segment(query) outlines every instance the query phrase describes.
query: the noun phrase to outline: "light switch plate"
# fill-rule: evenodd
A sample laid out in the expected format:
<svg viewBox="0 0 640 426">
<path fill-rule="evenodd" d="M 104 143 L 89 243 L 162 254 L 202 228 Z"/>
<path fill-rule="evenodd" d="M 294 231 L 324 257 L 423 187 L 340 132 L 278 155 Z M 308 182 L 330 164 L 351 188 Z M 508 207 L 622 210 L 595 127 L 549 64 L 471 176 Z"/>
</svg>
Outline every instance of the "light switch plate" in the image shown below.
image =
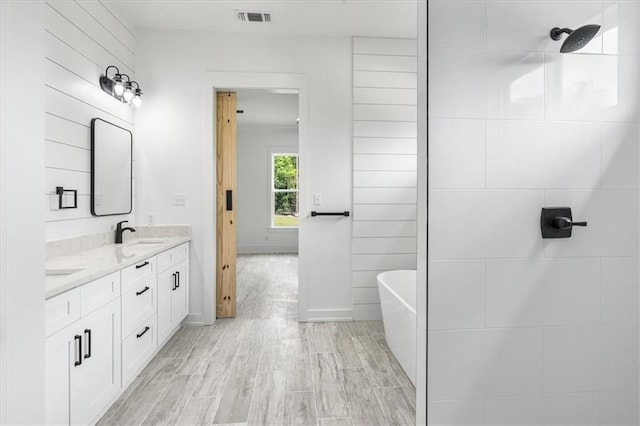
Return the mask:
<svg viewBox="0 0 640 426">
<path fill-rule="evenodd" d="M 313 196 L 313 202 L 315 206 L 319 206 L 322 205 L 322 194 L 320 193 L 314 193 Z"/>
</svg>

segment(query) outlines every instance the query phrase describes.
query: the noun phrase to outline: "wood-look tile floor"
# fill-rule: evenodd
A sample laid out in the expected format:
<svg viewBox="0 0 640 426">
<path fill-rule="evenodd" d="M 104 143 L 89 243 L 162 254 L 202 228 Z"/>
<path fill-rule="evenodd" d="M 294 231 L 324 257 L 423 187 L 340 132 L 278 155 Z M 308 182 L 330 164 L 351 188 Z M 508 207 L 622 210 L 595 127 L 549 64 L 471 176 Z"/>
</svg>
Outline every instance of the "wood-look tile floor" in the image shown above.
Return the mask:
<svg viewBox="0 0 640 426">
<path fill-rule="evenodd" d="M 297 255 L 245 255 L 238 258 L 237 319 L 217 319 L 213 326 L 181 328 L 133 382 L 100 421 L 100 425 L 133 425 L 160 424 L 186 425 L 215 424 L 340 426 L 345 425 L 415 425 L 415 389 L 386 345 L 382 321 L 311 323 L 297 323 Z"/>
</svg>

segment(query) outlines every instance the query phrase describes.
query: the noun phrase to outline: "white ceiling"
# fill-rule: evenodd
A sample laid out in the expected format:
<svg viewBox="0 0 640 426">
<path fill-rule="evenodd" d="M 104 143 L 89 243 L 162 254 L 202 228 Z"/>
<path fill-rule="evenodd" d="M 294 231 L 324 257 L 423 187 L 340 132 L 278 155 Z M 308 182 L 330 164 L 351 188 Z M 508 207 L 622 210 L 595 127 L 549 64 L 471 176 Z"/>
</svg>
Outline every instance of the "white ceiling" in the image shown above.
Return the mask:
<svg viewBox="0 0 640 426">
<path fill-rule="evenodd" d="M 132 1 L 112 0 L 102 0 L 119 12 L 129 16 L 130 22 L 140 28 L 148 28 L 182 30 L 201 30 L 208 31 L 331 36 L 366 36 L 408 38 L 415 38 L 417 33 L 417 0 L 254 0 L 250 1 L 238 0 L 234 1 L 224 0 L 185 0 L 181 1 L 137 0 Z M 234 10 L 268 12 L 272 13 L 272 23 L 260 23 L 242 22 L 236 19 Z"/>
<path fill-rule="evenodd" d="M 245 112 L 237 115 L 238 125 L 246 124 L 257 125 L 296 126 L 298 115 L 298 97 L 297 93 L 274 93 L 274 91 L 266 89 L 241 89 L 237 91 L 237 108 Z"/>
</svg>

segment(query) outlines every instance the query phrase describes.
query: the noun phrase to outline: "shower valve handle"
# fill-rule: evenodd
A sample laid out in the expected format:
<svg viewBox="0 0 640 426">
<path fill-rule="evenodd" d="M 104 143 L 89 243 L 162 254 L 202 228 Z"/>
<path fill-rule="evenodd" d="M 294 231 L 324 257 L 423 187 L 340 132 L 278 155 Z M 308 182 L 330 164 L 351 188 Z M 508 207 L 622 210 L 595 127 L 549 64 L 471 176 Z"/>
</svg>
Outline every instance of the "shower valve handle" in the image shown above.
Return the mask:
<svg viewBox="0 0 640 426">
<path fill-rule="evenodd" d="M 579 226 L 586 227 L 588 222 L 584 221 L 580 222 L 575 222 L 571 219 L 567 217 L 563 216 L 556 216 L 553 220 L 553 227 L 557 229 L 564 229 L 562 230 L 570 229 L 574 226 Z"/>
</svg>

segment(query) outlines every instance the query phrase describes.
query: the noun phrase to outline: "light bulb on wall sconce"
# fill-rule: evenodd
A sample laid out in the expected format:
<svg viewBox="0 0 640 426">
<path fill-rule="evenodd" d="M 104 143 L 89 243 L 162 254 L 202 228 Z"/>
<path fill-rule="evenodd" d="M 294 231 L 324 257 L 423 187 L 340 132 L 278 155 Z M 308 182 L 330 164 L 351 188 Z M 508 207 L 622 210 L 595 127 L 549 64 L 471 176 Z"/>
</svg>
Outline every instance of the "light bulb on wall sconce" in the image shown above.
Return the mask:
<svg viewBox="0 0 640 426">
<path fill-rule="evenodd" d="M 135 94 L 131 102 L 132 106 L 137 109 L 138 108 L 140 107 L 142 103 L 142 99 L 141 97 L 142 93 L 140 89 L 138 87 L 135 91 Z"/>
<path fill-rule="evenodd" d="M 105 73 L 100 78 L 100 86 L 102 90 L 121 102 L 126 103 L 138 109 L 142 102 L 141 96 L 142 92 L 137 82 L 131 80 L 127 74 L 121 73 L 117 67 L 112 65 L 106 68 Z M 113 78 L 108 78 L 108 71 L 113 68 L 115 71 Z M 135 93 L 133 87 L 134 83 L 136 87 Z"/>
<path fill-rule="evenodd" d="M 129 81 L 125 83 L 125 89 L 123 94 L 123 98 L 124 102 L 129 103 L 130 103 L 134 96 L 134 94 L 131 81 Z"/>
<path fill-rule="evenodd" d="M 121 96 L 124 92 L 124 85 L 122 77 L 119 73 L 114 76 L 113 83 L 114 81 L 113 89 L 113 93 L 117 96 Z"/>
</svg>

